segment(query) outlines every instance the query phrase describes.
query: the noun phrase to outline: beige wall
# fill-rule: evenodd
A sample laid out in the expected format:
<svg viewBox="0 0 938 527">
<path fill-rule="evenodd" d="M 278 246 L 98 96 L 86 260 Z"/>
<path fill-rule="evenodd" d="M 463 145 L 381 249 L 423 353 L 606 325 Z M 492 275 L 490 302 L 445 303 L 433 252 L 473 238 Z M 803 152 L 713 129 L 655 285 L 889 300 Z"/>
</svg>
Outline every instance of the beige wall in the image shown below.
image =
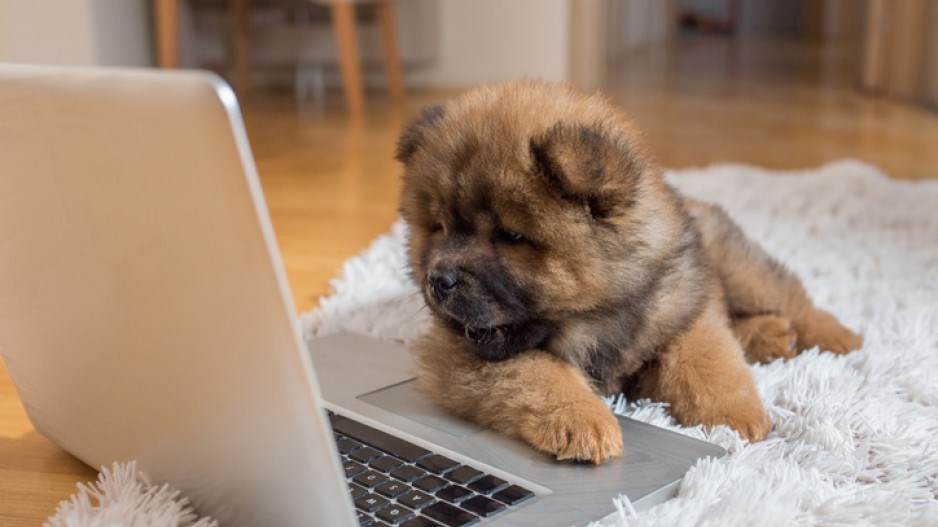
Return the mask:
<svg viewBox="0 0 938 527">
<path fill-rule="evenodd" d="M 519 77 L 531 77 L 554 81 L 569 81 L 583 88 L 591 89 L 602 85 L 608 62 L 625 56 L 637 49 L 664 41 L 672 35 L 675 25 L 675 0 L 445 0 L 438 3 L 438 56 L 434 63 L 411 72 L 409 79 L 414 85 L 455 87 Z"/>
<path fill-rule="evenodd" d="M 675 0 L 608 0 L 607 33 L 607 52 L 610 60 L 615 61 L 627 60 L 630 54 L 667 40 L 674 34 L 677 22 L 676 10 L 677 8 Z"/>
<path fill-rule="evenodd" d="M 149 25 L 146 0 L 0 0 L 0 53 L 4 60 L 14 62 L 71 65 L 141 66 L 151 64 Z"/>
<path fill-rule="evenodd" d="M 7 61 L 6 41 L 7 39 L 5 8 L 6 0 L 0 0 L 0 61 Z"/>
<path fill-rule="evenodd" d="M 151 22 L 149 10 L 150 0 L 92 0 L 91 5 L 92 17 L 95 24 L 95 46 L 97 55 L 96 59 L 99 64 L 114 66 L 148 66 L 154 64 L 151 42 Z"/>
<path fill-rule="evenodd" d="M 438 3 L 438 55 L 434 63 L 411 71 L 407 79 L 414 86 L 461 87 L 481 82 L 490 82 L 519 77 L 531 77 L 554 81 L 566 80 L 568 76 L 569 16 L 568 2 L 577 0 L 446 0 Z"/>
<path fill-rule="evenodd" d="M 4 30 L 7 60 L 15 62 L 79 65 L 94 63 L 93 25 L 87 3 L 82 1 L 50 1 L 6 0 L 3 5 L 4 11 L 3 17 L 6 23 Z"/>
</svg>

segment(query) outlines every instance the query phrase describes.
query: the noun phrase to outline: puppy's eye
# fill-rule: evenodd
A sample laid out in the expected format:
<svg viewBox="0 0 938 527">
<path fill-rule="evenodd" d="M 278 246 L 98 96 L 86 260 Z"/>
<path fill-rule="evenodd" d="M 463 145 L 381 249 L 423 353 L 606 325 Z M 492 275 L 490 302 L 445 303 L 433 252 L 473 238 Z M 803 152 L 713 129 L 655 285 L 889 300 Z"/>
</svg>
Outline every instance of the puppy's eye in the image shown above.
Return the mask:
<svg viewBox="0 0 938 527">
<path fill-rule="evenodd" d="M 497 229 L 495 232 L 495 239 L 500 242 L 512 245 L 518 245 L 524 243 L 526 240 L 523 235 L 516 232 L 505 229 Z"/>
</svg>

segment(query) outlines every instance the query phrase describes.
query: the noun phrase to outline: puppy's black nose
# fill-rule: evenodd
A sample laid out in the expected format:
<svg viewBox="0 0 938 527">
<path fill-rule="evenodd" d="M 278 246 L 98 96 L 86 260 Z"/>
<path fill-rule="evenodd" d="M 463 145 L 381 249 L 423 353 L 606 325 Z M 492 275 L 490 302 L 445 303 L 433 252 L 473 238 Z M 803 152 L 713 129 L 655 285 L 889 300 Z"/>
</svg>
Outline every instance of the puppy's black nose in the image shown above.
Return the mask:
<svg viewBox="0 0 938 527">
<path fill-rule="evenodd" d="M 436 294 L 441 297 L 447 296 L 457 285 L 458 281 L 454 274 L 450 272 L 431 272 L 428 278 L 429 283 Z"/>
</svg>

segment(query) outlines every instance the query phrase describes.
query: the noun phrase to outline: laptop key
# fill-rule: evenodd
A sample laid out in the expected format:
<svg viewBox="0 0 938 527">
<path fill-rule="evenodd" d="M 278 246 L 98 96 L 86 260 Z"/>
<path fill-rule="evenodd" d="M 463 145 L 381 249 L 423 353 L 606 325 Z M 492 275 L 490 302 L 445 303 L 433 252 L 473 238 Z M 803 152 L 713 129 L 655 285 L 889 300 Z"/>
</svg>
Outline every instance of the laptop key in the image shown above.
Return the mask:
<svg viewBox="0 0 938 527">
<path fill-rule="evenodd" d="M 467 511 L 443 502 L 438 502 L 423 509 L 421 513 L 450 527 L 460 527 L 473 524 L 479 522 L 479 517 Z"/>
<path fill-rule="evenodd" d="M 370 527 L 374 525 L 375 521 L 372 517 L 360 511 L 357 511 L 357 519 L 361 527 Z"/>
<path fill-rule="evenodd" d="M 349 483 L 349 487 L 350 493 L 353 499 L 365 495 L 368 491 L 364 488 L 354 483 Z"/>
<path fill-rule="evenodd" d="M 414 444 L 363 424 L 340 416 L 330 417 L 334 430 L 338 432 L 409 462 L 414 462 L 430 454 L 430 451 Z"/>
<path fill-rule="evenodd" d="M 505 510 L 506 510 L 506 506 L 502 503 L 483 496 L 476 496 L 461 503 L 461 507 L 466 509 L 482 517 L 489 517 Z"/>
<path fill-rule="evenodd" d="M 389 481 L 377 486 L 374 490 L 384 496 L 391 498 L 395 498 L 411 490 L 410 488 L 402 483 L 394 481 Z"/>
<path fill-rule="evenodd" d="M 448 484 L 446 480 L 432 475 L 428 475 L 417 480 L 412 483 L 413 486 L 421 490 L 428 492 L 434 492 L 442 488 Z"/>
<path fill-rule="evenodd" d="M 376 515 L 379 518 L 391 524 L 395 524 L 410 518 L 414 516 L 414 512 L 404 507 L 397 505 L 392 505 L 379 511 Z"/>
<path fill-rule="evenodd" d="M 390 475 L 405 482 L 411 482 L 426 475 L 426 472 L 415 467 L 406 465 L 391 471 Z"/>
<path fill-rule="evenodd" d="M 517 485 L 513 485 L 499 492 L 495 493 L 492 497 L 509 505 L 514 505 L 524 501 L 533 497 L 534 493 Z"/>
<path fill-rule="evenodd" d="M 382 456 L 381 452 L 373 448 L 369 447 L 363 447 L 350 452 L 348 456 L 352 459 L 360 462 L 365 463 L 373 459 Z"/>
<path fill-rule="evenodd" d="M 402 504 L 412 509 L 420 509 L 436 501 L 436 499 L 432 496 L 423 492 L 414 490 L 409 493 L 397 498 L 398 503 Z"/>
<path fill-rule="evenodd" d="M 347 478 L 352 477 L 365 471 L 366 467 L 354 461 L 349 461 L 343 462 L 343 467 Z"/>
<path fill-rule="evenodd" d="M 490 475 L 486 475 L 469 484 L 469 488 L 475 491 L 486 495 L 501 489 L 508 485 L 506 481 L 500 478 Z"/>
<path fill-rule="evenodd" d="M 343 438 L 339 437 L 341 438 L 337 438 L 336 443 L 338 449 L 341 454 L 347 454 L 352 451 L 363 446 L 360 442 L 347 438 Z"/>
<path fill-rule="evenodd" d="M 388 480 L 388 477 L 381 473 L 369 470 L 369 471 L 359 474 L 353 478 L 353 481 L 366 488 L 372 488 Z"/>
<path fill-rule="evenodd" d="M 368 463 L 370 467 L 384 472 L 388 472 L 404 464 L 403 461 L 400 460 L 391 456 L 382 456 L 372 460 Z"/>
<path fill-rule="evenodd" d="M 460 484 L 465 485 L 483 476 L 482 472 L 468 466 L 462 466 L 446 474 L 445 477 L 451 481 Z"/>
<path fill-rule="evenodd" d="M 406 521 L 399 526 L 402 527 L 443 527 L 437 523 L 432 521 L 427 518 L 423 517 L 417 517 Z"/>
<path fill-rule="evenodd" d="M 474 495 L 474 493 L 467 488 L 456 485 L 451 485 L 436 492 L 435 496 L 448 502 L 453 503 L 459 503 Z"/>
<path fill-rule="evenodd" d="M 368 494 L 353 501 L 355 505 L 359 510 L 369 513 L 373 513 L 389 505 L 390 503 L 387 499 L 373 494 Z"/>
<path fill-rule="evenodd" d="M 425 457 L 417 462 L 417 466 L 418 466 L 434 474 L 443 474 L 458 467 L 459 463 L 444 456 L 437 454 L 436 454 Z"/>
</svg>

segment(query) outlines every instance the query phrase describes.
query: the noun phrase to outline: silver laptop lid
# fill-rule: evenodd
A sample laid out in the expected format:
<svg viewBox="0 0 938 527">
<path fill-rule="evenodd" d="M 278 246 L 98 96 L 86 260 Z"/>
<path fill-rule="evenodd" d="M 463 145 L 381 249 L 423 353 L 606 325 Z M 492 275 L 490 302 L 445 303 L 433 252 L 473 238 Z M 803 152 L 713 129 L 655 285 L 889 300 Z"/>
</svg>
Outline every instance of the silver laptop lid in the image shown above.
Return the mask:
<svg viewBox="0 0 938 527">
<path fill-rule="evenodd" d="M 225 82 L 208 74 L 54 68 L 0 65 L 0 350 L 32 423 L 42 434 L 92 466 L 135 458 L 155 481 L 172 481 L 201 510 L 232 526 L 354 525 L 352 509 L 318 402 L 318 388 L 293 319 L 293 308 L 235 97 Z"/>
</svg>

